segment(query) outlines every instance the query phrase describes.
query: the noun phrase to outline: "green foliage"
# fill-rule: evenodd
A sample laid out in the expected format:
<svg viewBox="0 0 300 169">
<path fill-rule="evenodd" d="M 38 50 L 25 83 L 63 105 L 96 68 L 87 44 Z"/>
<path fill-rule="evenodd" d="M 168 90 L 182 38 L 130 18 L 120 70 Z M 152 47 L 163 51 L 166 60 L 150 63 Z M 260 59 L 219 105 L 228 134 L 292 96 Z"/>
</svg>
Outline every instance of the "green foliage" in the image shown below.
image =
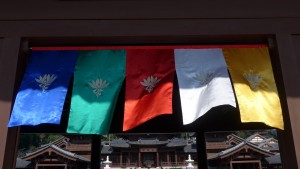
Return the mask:
<svg viewBox="0 0 300 169">
<path fill-rule="evenodd" d="M 272 130 L 267 130 L 266 137 L 270 138 L 271 137 L 272 137 L 276 139 L 278 139 L 277 134 L 277 133 L 276 129 L 270 129 Z"/>
<path fill-rule="evenodd" d="M 273 130 L 246 130 L 236 131 L 236 135 L 240 137 L 245 139 L 246 138 L 256 133 L 258 133 L 263 136 L 269 138 L 271 137 L 277 139 L 277 134 L 276 130 L 272 129 Z"/>
<path fill-rule="evenodd" d="M 53 134 L 49 135 L 45 138 L 44 142 L 45 140 L 45 144 L 52 142 L 56 140 L 57 140 L 63 136 L 61 135 L 51 135 Z"/>
<path fill-rule="evenodd" d="M 116 136 L 118 135 L 113 134 L 109 134 L 101 138 L 102 141 L 109 141 L 120 138 L 121 137 Z"/>
<path fill-rule="evenodd" d="M 47 144 L 56 140 L 62 137 L 62 135 L 52 134 L 46 134 L 42 133 L 40 134 L 20 134 L 19 145 L 18 153 L 18 157 L 20 157 L 26 155 L 26 153 L 30 153 L 36 151 L 38 147 L 39 147 L 42 145 Z"/>
<path fill-rule="evenodd" d="M 236 134 L 238 136 L 245 139 L 246 138 L 252 135 L 254 132 L 243 130 L 239 131 L 237 131 Z"/>
</svg>

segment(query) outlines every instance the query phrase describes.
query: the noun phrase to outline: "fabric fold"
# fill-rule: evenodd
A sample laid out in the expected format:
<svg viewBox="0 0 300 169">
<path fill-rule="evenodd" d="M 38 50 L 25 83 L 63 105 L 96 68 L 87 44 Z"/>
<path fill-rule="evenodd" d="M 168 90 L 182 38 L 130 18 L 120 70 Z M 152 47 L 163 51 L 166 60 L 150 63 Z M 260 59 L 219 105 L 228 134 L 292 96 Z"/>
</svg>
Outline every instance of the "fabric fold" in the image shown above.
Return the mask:
<svg viewBox="0 0 300 169">
<path fill-rule="evenodd" d="M 77 51 L 32 51 L 20 88 L 16 97 L 8 127 L 24 125 L 35 125 L 47 123 L 54 124 L 60 124 L 61 116 L 66 95 L 68 88 L 74 69 L 77 58 Z"/>
<path fill-rule="evenodd" d="M 114 111 L 120 90 L 125 77 L 125 68 L 126 58 L 124 50 L 97 50 L 93 51 L 81 51 L 79 56 L 74 75 L 74 80 L 72 93 L 71 104 L 68 127 L 67 128 L 67 133 L 92 134 L 97 134 L 101 135 L 108 134 Z"/>
<path fill-rule="evenodd" d="M 141 49 L 131 50 L 127 50 L 126 77 L 126 84 L 124 116 L 123 131 L 126 131 L 135 127 L 151 119 L 163 114 L 172 114 L 172 103 L 173 81 L 175 69 L 174 62 L 174 55 L 173 50 L 155 49 Z"/>
<path fill-rule="evenodd" d="M 284 129 L 284 125 L 283 120 L 281 107 L 276 85 L 274 78 L 272 67 L 268 50 L 265 46 L 260 48 L 227 48 L 223 49 L 223 51 L 232 79 L 238 103 L 242 122 L 262 122 L 270 126 L 275 128 Z"/>
<path fill-rule="evenodd" d="M 236 104 L 233 90 L 230 79 L 228 73 L 226 63 L 221 49 L 175 49 L 175 65 L 178 81 L 182 112 L 183 120 L 183 125 L 189 124 L 193 122 L 206 113 L 212 108 L 217 106 L 224 105 L 230 105 L 236 108 Z"/>
</svg>

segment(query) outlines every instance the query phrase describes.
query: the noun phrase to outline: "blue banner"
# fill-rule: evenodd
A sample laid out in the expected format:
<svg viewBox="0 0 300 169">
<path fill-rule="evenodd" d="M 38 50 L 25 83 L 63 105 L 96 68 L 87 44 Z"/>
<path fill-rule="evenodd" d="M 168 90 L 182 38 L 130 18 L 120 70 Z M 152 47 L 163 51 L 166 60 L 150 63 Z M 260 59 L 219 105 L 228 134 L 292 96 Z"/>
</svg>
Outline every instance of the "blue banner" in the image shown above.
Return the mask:
<svg viewBox="0 0 300 169">
<path fill-rule="evenodd" d="M 26 71 L 15 101 L 8 127 L 24 125 L 36 125 L 44 123 L 59 124 L 60 122 L 61 116 L 66 95 L 71 78 L 73 74 L 78 54 L 76 51 L 33 51 L 29 60 Z"/>
</svg>

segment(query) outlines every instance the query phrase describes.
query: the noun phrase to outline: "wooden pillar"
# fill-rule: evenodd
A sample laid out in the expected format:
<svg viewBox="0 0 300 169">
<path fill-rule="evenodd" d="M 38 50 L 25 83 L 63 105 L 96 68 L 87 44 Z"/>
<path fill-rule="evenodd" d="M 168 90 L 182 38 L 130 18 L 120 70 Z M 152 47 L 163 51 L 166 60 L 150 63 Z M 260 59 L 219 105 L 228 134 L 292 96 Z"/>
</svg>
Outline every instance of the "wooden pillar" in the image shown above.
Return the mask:
<svg viewBox="0 0 300 169">
<path fill-rule="evenodd" d="M 20 46 L 21 40 L 17 37 L 11 37 L 7 38 L 0 38 L 0 75 L 3 79 L 1 80 L 0 87 L 0 106 L 1 110 L 0 117 L 0 131 L 1 135 L 0 140 L 0 168 L 7 169 L 11 169 L 15 168 L 16 154 L 17 149 L 18 145 L 18 128 L 16 127 L 12 128 L 8 128 L 7 126 L 10 116 L 11 108 L 13 104 L 14 94 L 15 88 L 18 88 L 15 83 L 17 80 L 18 84 L 21 80 L 16 78 L 18 75 L 17 69 Z"/>
<path fill-rule="evenodd" d="M 167 164 L 170 165 L 169 152 L 167 152 Z"/>
<path fill-rule="evenodd" d="M 120 164 L 122 167 L 122 161 L 123 157 L 122 159 L 123 155 L 122 157 L 123 152 L 121 150 L 120 159 Z"/>
<path fill-rule="evenodd" d="M 92 138 L 92 148 L 91 153 L 92 151 L 91 158 L 91 169 L 98 169 L 100 168 L 100 164 L 101 150 L 101 136 L 99 135 L 93 135 Z"/>
<path fill-rule="evenodd" d="M 198 164 L 198 169 L 206 169 L 208 168 L 207 163 L 207 155 L 206 150 L 205 135 L 204 131 L 201 131 L 196 133 L 197 147 Z"/>
<path fill-rule="evenodd" d="M 230 169 L 233 169 L 233 165 L 231 159 L 230 162 Z"/>
<path fill-rule="evenodd" d="M 175 149 L 175 163 L 177 166 L 177 151 Z"/>
<path fill-rule="evenodd" d="M 284 168 L 300 168 L 300 126 L 300 87 L 300 48 L 299 50 L 300 42 L 300 35 L 282 34 L 276 34 L 276 41 L 274 41 L 274 49 L 271 48 L 270 52 L 273 57 L 272 61 L 274 69 L 273 69 L 277 83 L 278 92 L 281 99 L 281 104 L 283 112 L 284 126 L 285 130 L 278 130 L 279 139 L 279 145 L 283 167 Z M 284 82 L 282 83 L 278 83 L 279 82 Z"/>
<path fill-rule="evenodd" d="M 141 153 L 139 148 L 138 157 L 138 167 L 141 167 Z"/>
<path fill-rule="evenodd" d="M 128 158 L 127 156 L 128 160 L 128 164 L 130 165 L 131 161 L 130 160 L 131 154 L 132 153 L 128 152 Z"/>
<path fill-rule="evenodd" d="M 157 150 L 156 155 L 156 159 L 157 163 L 156 161 L 157 165 L 156 164 L 157 167 L 160 166 L 159 161 L 159 152 Z"/>
</svg>

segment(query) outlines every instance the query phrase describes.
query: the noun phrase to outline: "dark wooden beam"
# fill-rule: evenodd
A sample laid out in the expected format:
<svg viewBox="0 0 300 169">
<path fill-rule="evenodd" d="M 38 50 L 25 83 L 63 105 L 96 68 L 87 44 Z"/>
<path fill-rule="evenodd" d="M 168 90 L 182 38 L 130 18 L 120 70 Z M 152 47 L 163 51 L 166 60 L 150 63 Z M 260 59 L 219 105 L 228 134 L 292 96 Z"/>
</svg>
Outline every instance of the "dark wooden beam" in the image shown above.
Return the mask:
<svg viewBox="0 0 300 169">
<path fill-rule="evenodd" d="M 3 79 L 1 80 L 0 87 L 0 106 L 1 110 L 0 117 L 0 131 L 1 135 L 0 140 L 0 168 L 6 169 L 10 169 L 15 168 L 16 153 L 18 145 L 18 128 L 6 128 L 10 117 L 11 108 L 13 103 L 15 85 L 18 61 L 21 39 L 16 37 L 10 37 L 8 38 L 0 38 L 0 75 Z"/>
<path fill-rule="evenodd" d="M 101 136 L 99 135 L 93 135 L 92 138 L 91 159 L 91 169 L 98 169 L 100 168 L 100 164 L 101 150 Z"/>
<path fill-rule="evenodd" d="M 207 161 L 206 144 L 205 139 L 205 135 L 204 131 L 201 131 L 196 133 L 197 147 L 198 164 L 198 169 L 206 169 L 208 168 Z"/>
<path fill-rule="evenodd" d="M 53 19 L 61 20 L 72 19 L 70 20 L 81 19 L 107 19 L 114 20 L 118 19 L 129 20 L 138 19 L 136 20 L 147 19 L 166 19 L 164 18 L 173 19 L 184 18 L 189 19 L 202 18 L 200 19 L 213 18 L 255 18 L 259 17 L 268 18 L 279 18 L 298 17 L 300 16 L 299 5 L 299 1 L 292 0 L 287 3 L 283 3 L 277 0 L 263 0 L 265 1 L 255 0 L 242 2 L 238 0 L 230 0 L 224 1 L 220 0 L 212 1 L 205 1 L 189 0 L 188 2 L 184 0 L 161 0 L 163 1 L 156 0 L 152 1 L 146 0 L 128 0 L 126 1 L 114 0 L 45 0 L 41 1 L 37 0 L 28 0 L 24 1 L 19 1 L 16 3 L 13 1 L 1 1 L 0 20 L 55 20 Z"/>
</svg>

